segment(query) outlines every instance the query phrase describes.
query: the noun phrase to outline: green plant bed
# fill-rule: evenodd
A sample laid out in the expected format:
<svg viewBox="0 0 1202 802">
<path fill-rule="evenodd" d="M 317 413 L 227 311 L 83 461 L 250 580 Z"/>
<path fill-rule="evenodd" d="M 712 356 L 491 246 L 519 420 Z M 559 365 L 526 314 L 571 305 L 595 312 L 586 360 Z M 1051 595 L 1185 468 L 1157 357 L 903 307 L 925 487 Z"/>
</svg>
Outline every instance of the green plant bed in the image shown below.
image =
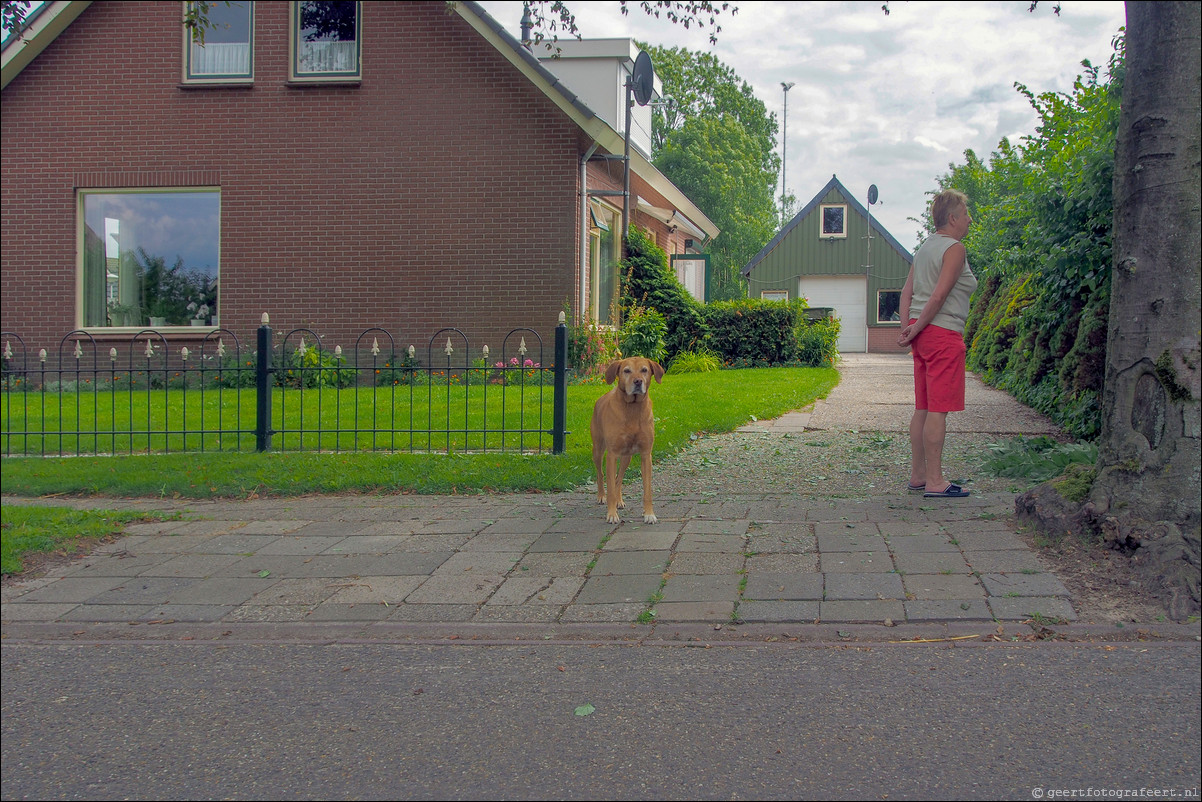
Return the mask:
<svg viewBox="0 0 1202 802">
<path fill-rule="evenodd" d="M 319 453 L 286 451 L 268 452 L 175 453 L 108 457 L 9 457 L 3 463 L 5 493 L 32 496 L 54 493 L 201 498 L 351 492 L 460 493 L 486 491 L 564 491 L 593 480 L 589 424 L 595 400 L 610 388 L 605 385 L 574 385 L 568 392 L 566 448 L 564 454 L 466 453 L 452 446 L 450 455 L 370 452 Z M 774 368 L 670 376 L 652 389 L 656 419 L 655 457 L 659 459 L 683 449 L 703 434 L 731 431 L 753 418 L 770 419 L 826 396 L 839 380 L 837 371 L 830 368 Z M 630 470 L 637 476 L 637 459 Z M 322 415 L 333 414 L 323 406 Z"/>
</svg>

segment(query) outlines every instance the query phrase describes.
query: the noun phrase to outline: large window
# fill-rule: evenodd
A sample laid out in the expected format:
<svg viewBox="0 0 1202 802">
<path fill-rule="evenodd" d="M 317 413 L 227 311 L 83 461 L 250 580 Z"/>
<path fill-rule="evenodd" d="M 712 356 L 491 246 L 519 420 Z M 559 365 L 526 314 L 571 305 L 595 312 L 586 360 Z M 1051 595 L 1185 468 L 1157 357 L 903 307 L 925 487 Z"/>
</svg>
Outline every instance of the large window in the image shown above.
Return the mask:
<svg viewBox="0 0 1202 802">
<path fill-rule="evenodd" d="M 820 238 L 846 238 L 846 205 L 840 204 L 825 205 L 821 205 L 821 225 Z"/>
<path fill-rule="evenodd" d="M 361 6 L 353 0 L 304 0 L 294 4 L 292 16 L 292 77 L 297 80 L 357 79 L 360 75 L 360 28 Z"/>
<path fill-rule="evenodd" d="M 620 227 L 620 212 L 604 204 L 595 201 L 590 204 L 592 219 L 590 246 L 591 300 L 593 319 L 601 325 L 617 325 L 618 264 L 620 259 L 618 232 Z"/>
<path fill-rule="evenodd" d="M 878 294 L 877 323 L 895 322 L 900 322 L 900 304 L 901 290 L 879 290 Z"/>
<path fill-rule="evenodd" d="M 235 0 L 227 5 L 223 3 L 211 3 L 207 11 L 212 26 L 205 29 L 204 44 L 194 41 L 190 31 L 185 27 L 185 37 L 187 50 L 186 78 L 191 81 L 249 81 L 253 76 L 253 54 L 254 4 L 249 0 Z"/>
<path fill-rule="evenodd" d="M 208 326 L 217 324 L 218 309 L 220 192 L 215 189 L 198 190 L 81 191 L 80 196 L 80 233 L 82 256 L 82 325 L 88 327 Z"/>
</svg>

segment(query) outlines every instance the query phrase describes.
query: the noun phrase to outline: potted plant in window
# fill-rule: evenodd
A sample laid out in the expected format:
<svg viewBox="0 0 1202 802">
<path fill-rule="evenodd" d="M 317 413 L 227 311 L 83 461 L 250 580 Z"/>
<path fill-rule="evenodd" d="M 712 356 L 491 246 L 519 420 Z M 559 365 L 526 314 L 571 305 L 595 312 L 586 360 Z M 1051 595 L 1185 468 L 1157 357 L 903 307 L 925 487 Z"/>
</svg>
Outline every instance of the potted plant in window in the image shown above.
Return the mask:
<svg viewBox="0 0 1202 802">
<path fill-rule="evenodd" d="M 204 326 L 208 325 L 208 317 L 210 309 L 207 303 L 200 303 L 198 307 L 197 302 L 190 302 L 187 308 L 189 311 L 194 313 L 190 321 L 192 326 Z"/>
<path fill-rule="evenodd" d="M 108 311 L 109 325 L 115 327 L 120 327 L 137 325 L 140 315 L 140 308 L 135 305 L 121 304 L 109 304 Z"/>
</svg>

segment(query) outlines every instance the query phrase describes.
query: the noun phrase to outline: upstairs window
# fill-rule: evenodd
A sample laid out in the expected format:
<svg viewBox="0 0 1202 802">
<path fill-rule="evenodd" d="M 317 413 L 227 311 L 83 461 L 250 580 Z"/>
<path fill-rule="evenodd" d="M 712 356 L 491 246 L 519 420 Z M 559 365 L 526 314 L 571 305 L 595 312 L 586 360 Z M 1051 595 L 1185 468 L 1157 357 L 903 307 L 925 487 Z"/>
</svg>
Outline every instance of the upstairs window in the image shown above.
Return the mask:
<svg viewBox="0 0 1202 802">
<path fill-rule="evenodd" d="M 820 209 L 821 215 L 821 221 L 820 238 L 846 238 L 846 214 L 847 206 L 843 204 L 823 204 Z"/>
<path fill-rule="evenodd" d="M 876 323 L 901 323 L 900 299 L 901 290 L 879 290 L 878 294 L 877 315 Z"/>
<path fill-rule="evenodd" d="M 223 3 L 210 3 L 207 12 L 211 27 L 206 28 L 203 44 L 193 40 L 191 32 L 185 27 L 186 57 L 186 81 L 221 82 L 250 81 L 253 77 L 253 51 L 254 3 L 249 0 L 235 0 L 227 5 Z"/>
<path fill-rule="evenodd" d="M 357 80 L 360 76 L 360 32 L 361 4 L 352 0 L 304 0 L 292 6 L 292 79 L 297 80 Z"/>
</svg>

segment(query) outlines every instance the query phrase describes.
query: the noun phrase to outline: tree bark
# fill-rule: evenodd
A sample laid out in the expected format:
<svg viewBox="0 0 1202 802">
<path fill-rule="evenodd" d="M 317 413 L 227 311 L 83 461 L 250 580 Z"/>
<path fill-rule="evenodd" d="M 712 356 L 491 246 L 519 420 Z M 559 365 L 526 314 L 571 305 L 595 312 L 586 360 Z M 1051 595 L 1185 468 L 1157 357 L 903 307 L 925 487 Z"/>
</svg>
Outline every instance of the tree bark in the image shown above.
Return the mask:
<svg viewBox="0 0 1202 802">
<path fill-rule="evenodd" d="M 1200 144 L 1201 4 L 1194 2 L 1127 2 L 1126 73 L 1114 168 L 1114 266 L 1097 475 L 1088 510 L 1111 543 L 1133 549 L 1169 598 L 1171 614 L 1178 619 L 1198 611 L 1200 496 L 1200 363 L 1202 231 L 1202 148 Z"/>
</svg>

